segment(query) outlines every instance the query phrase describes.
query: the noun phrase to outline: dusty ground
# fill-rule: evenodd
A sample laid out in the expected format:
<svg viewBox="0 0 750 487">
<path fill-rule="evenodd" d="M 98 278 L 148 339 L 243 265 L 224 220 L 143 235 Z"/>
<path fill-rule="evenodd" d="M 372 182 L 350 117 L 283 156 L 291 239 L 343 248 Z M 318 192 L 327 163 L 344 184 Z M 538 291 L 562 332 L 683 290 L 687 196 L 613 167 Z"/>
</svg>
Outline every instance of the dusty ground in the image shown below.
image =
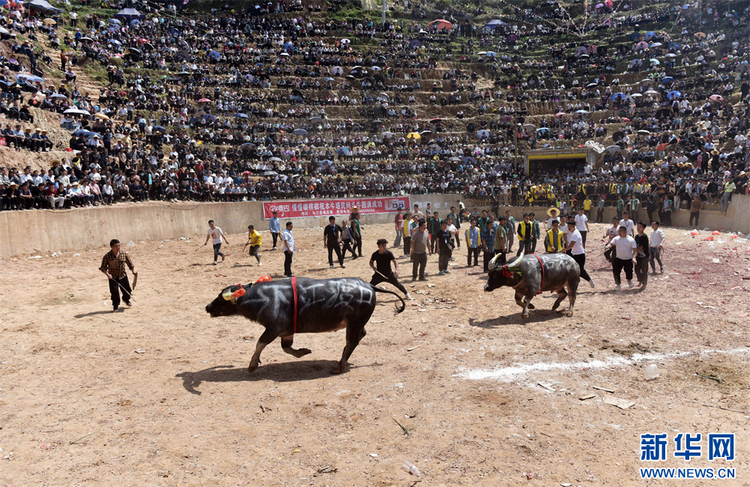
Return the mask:
<svg viewBox="0 0 750 487">
<path fill-rule="evenodd" d="M 106 249 L 6 260 L 0 267 L 0 485 L 39 485 L 396 486 L 416 485 L 556 486 L 645 485 L 639 476 L 641 434 L 663 432 L 669 435 L 667 467 L 735 467 L 737 478 L 711 485 L 749 485 L 750 345 L 747 328 L 750 267 L 748 241 L 717 235 L 713 246 L 680 230 L 667 230 L 666 274 L 652 277 L 648 291 L 613 293 L 611 274 L 592 237 L 588 264 L 599 287 L 583 286 L 572 319 L 549 311 L 553 299 L 547 294 L 534 299 L 538 308 L 524 324 L 508 288 L 486 294 L 480 268 L 465 268 L 465 247 L 457 252 L 451 276 L 437 277 L 437 257 L 428 261 L 429 283 L 404 282 L 416 298 L 401 315 L 394 316 L 392 295 L 382 299 L 368 327 L 368 334 L 352 357 L 350 370 L 338 377 L 327 374 L 344 346 L 344 333 L 299 335 L 294 344 L 314 351 L 300 360 L 283 353 L 277 341 L 265 350 L 261 367 L 250 377 L 245 370 L 262 327 L 239 317 L 211 319 L 203 309 L 227 284 L 253 281 L 262 274 L 281 275 L 283 254 L 265 251 L 261 268 L 239 251 L 246 236 L 231 234 L 228 260 L 214 268 L 203 236 L 125 246 L 141 273 L 132 308 L 112 314 L 105 279 L 97 269 Z M 328 271 L 320 230 L 299 230 L 295 274 L 314 277 L 371 276 L 365 258 Z M 708 462 L 705 434 L 737 433 L 736 460 Z M 703 433 L 703 456 L 688 463 L 672 455 L 676 433 Z M 392 233 L 386 225 L 364 227 L 366 256 L 375 249 L 375 238 Z M 657 363 L 661 377 L 646 382 L 643 371 L 648 363 Z M 616 397 L 636 403 L 625 411 L 604 402 Z M 654 485 L 706 485 L 703 480 L 649 482 Z M 422 477 L 412 476 L 401 466 L 406 459 L 417 465 Z M 270 248 L 270 236 L 265 233 L 264 249 Z"/>
</svg>

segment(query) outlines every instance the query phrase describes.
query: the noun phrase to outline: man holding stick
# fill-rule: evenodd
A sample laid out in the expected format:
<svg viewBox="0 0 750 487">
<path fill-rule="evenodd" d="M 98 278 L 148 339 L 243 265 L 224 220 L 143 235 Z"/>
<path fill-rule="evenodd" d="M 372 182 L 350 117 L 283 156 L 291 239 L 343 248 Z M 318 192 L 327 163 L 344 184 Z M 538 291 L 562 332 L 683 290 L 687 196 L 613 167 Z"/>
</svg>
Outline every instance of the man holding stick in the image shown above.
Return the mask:
<svg viewBox="0 0 750 487">
<path fill-rule="evenodd" d="M 120 250 L 121 246 L 120 241 L 116 239 L 111 239 L 110 244 L 111 250 L 103 257 L 100 269 L 107 277 L 109 281 L 109 286 L 113 307 L 113 311 L 118 311 L 120 303 L 120 290 L 122 290 L 122 299 L 127 306 L 131 306 L 131 298 L 132 290 L 128 280 L 125 268 L 126 266 L 130 269 L 134 276 L 133 288 L 136 284 L 138 275 L 134 268 L 133 264 L 128 255 Z"/>
<path fill-rule="evenodd" d="M 379 239 L 377 242 L 378 250 L 372 254 L 369 264 L 375 273 L 370 282 L 374 286 L 383 282 L 388 282 L 398 288 L 401 292 L 405 294 L 406 298 L 411 300 L 412 298 L 410 294 L 403 285 L 399 283 L 397 279 L 398 275 L 398 265 L 395 256 L 387 248 L 388 241 L 385 239 Z M 391 262 L 395 269 L 393 272 L 391 268 Z"/>
</svg>

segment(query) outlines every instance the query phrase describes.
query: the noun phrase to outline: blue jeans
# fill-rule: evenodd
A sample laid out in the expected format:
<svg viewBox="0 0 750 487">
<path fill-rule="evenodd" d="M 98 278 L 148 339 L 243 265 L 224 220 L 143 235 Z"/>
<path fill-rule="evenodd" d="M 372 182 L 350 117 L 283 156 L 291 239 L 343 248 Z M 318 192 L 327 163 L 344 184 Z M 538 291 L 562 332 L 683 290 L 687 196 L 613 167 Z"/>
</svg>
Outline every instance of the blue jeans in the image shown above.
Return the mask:
<svg viewBox="0 0 750 487">
<path fill-rule="evenodd" d="M 214 256 L 214 262 L 217 262 L 218 256 L 221 255 L 223 260 L 225 256 L 225 254 L 220 251 L 221 245 L 223 244 L 219 243 L 217 244 L 213 244 Z"/>
</svg>

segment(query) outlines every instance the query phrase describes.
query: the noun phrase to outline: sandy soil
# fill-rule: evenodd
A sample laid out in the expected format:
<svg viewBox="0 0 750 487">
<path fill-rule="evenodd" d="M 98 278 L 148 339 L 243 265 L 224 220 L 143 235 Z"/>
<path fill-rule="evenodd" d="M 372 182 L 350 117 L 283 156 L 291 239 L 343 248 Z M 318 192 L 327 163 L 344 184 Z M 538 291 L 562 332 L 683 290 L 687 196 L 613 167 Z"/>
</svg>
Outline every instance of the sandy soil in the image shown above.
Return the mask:
<svg viewBox="0 0 750 487">
<path fill-rule="evenodd" d="M 264 351 L 260 368 L 250 376 L 246 368 L 262 327 L 239 317 L 211 319 L 203 309 L 225 285 L 252 281 L 267 273 L 280 277 L 284 255 L 266 250 L 260 269 L 241 249 L 245 235 L 230 235 L 229 258 L 214 268 L 203 236 L 125 245 L 140 272 L 133 308 L 112 314 L 105 278 L 97 271 L 104 249 L 0 261 L 0 485 L 376 486 L 438 485 L 623 486 L 647 484 L 639 478 L 641 433 L 668 433 L 667 467 L 735 467 L 737 478 L 711 485 L 750 485 L 748 419 L 750 412 L 750 341 L 747 330 L 750 281 L 750 249 L 746 240 L 722 234 L 712 243 L 669 229 L 665 274 L 652 277 L 647 292 L 615 291 L 596 238 L 590 239 L 589 266 L 599 287 L 582 286 L 573 318 L 550 311 L 552 295 L 537 296 L 529 322 L 522 322 L 510 288 L 484 294 L 481 268 L 465 268 L 465 247 L 456 253 L 451 276 L 437 277 L 437 257 L 429 258 L 429 283 L 403 281 L 415 297 L 403 314 L 393 316 L 394 296 L 382 297 L 346 374 L 328 375 L 344 346 L 344 332 L 298 336 L 294 344 L 314 351 L 300 360 L 283 353 L 277 341 Z M 366 258 L 329 271 L 319 229 L 295 230 L 300 250 L 294 262 L 295 274 L 314 277 L 371 276 Z M 707 433 L 737 433 L 735 461 L 707 461 Z M 672 456 L 676 433 L 703 433 L 703 456 L 688 462 Z M 376 237 L 391 236 L 390 225 L 364 227 L 366 256 L 372 253 Z M 646 382 L 643 371 L 649 363 L 657 363 L 661 377 Z M 652 485 L 705 485 L 705 481 L 651 481 Z M 605 402 L 615 397 L 635 403 L 625 411 Z M 422 476 L 411 476 L 402 466 L 405 459 L 416 464 Z M 404 260 L 399 260 L 404 276 L 411 273 Z M 264 249 L 270 248 L 270 235 L 264 233 Z"/>
</svg>

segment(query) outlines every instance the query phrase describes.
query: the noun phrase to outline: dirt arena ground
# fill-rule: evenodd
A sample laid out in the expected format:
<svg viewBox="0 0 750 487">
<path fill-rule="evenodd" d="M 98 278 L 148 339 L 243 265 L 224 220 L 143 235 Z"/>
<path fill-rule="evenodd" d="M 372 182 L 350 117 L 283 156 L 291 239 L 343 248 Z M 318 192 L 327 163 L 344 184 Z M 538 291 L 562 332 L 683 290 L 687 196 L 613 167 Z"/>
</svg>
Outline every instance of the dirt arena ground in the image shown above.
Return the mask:
<svg viewBox="0 0 750 487">
<path fill-rule="evenodd" d="M 747 240 L 726 235 L 691 237 L 685 230 L 669 229 L 664 274 L 650 277 L 649 289 L 614 292 L 612 276 L 601 253 L 602 225 L 595 225 L 589 243 L 588 266 L 598 288 L 582 284 L 574 316 L 567 319 L 550 310 L 554 297 L 546 293 L 533 299 L 537 308 L 524 323 L 508 287 L 485 294 L 482 268 L 466 268 L 465 247 L 456 251 L 449 276 L 437 276 L 437 256 L 428 259 L 429 282 L 410 282 L 411 265 L 399 258 L 402 280 L 415 298 L 401 315 L 394 315 L 394 296 L 383 295 L 345 374 L 328 375 L 344 345 L 344 332 L 296 336 L 295 345 L 314 351 L 300 360 L 282 352 L 277 340 L 263 352 L 261 368 L 248 376 L 247 365 L 262 327 L 241 317 L 211 319 L 203 309 L 227 284 L 252 282 L 265 273 L 280 279 L 284 254 L 270 251 L 270 235 L 264 231 L 263 266 L 240 252 L 247 236 L 230 234 L 227 261 L 214 267 L 204 236 L 124 245 L 140 273 L 133 307 L 112 314 L 105 277 L 97 270 L 107 248 L 57 255 L 25 256 L 0 262 L 0 485 L 99 486 L 411 486 L 415 485 L 556 486 L 707 485 L 705 480 L 642 481 L 639 467 L 735 468 L 737 478 L 710 485 L 750 485 L 750 340 L 747 329 L 750 297 L 750 248 Z M 298 229 L 294 274 L 320 278 L 355 276 L 371 279 L 367 257 L 329 271 L 320 229 Z M 708 461 L 708 433 L 736 433 L 736 459 Z M 667 433 L 667 461 L 641 462 L 640 434 Z M 702 456 L 689 462 L 673 456 L 677 433 L 703 433 Z M 377 237 L 392 236 L 390 225 L 364 227 L 366 257 L 374 251 Z M 644 368 L 656 363 L 661 377 L 647 382 Z M 403 461 L 414 462 L 421 476 L 409 475 Z"/>
</svg>

